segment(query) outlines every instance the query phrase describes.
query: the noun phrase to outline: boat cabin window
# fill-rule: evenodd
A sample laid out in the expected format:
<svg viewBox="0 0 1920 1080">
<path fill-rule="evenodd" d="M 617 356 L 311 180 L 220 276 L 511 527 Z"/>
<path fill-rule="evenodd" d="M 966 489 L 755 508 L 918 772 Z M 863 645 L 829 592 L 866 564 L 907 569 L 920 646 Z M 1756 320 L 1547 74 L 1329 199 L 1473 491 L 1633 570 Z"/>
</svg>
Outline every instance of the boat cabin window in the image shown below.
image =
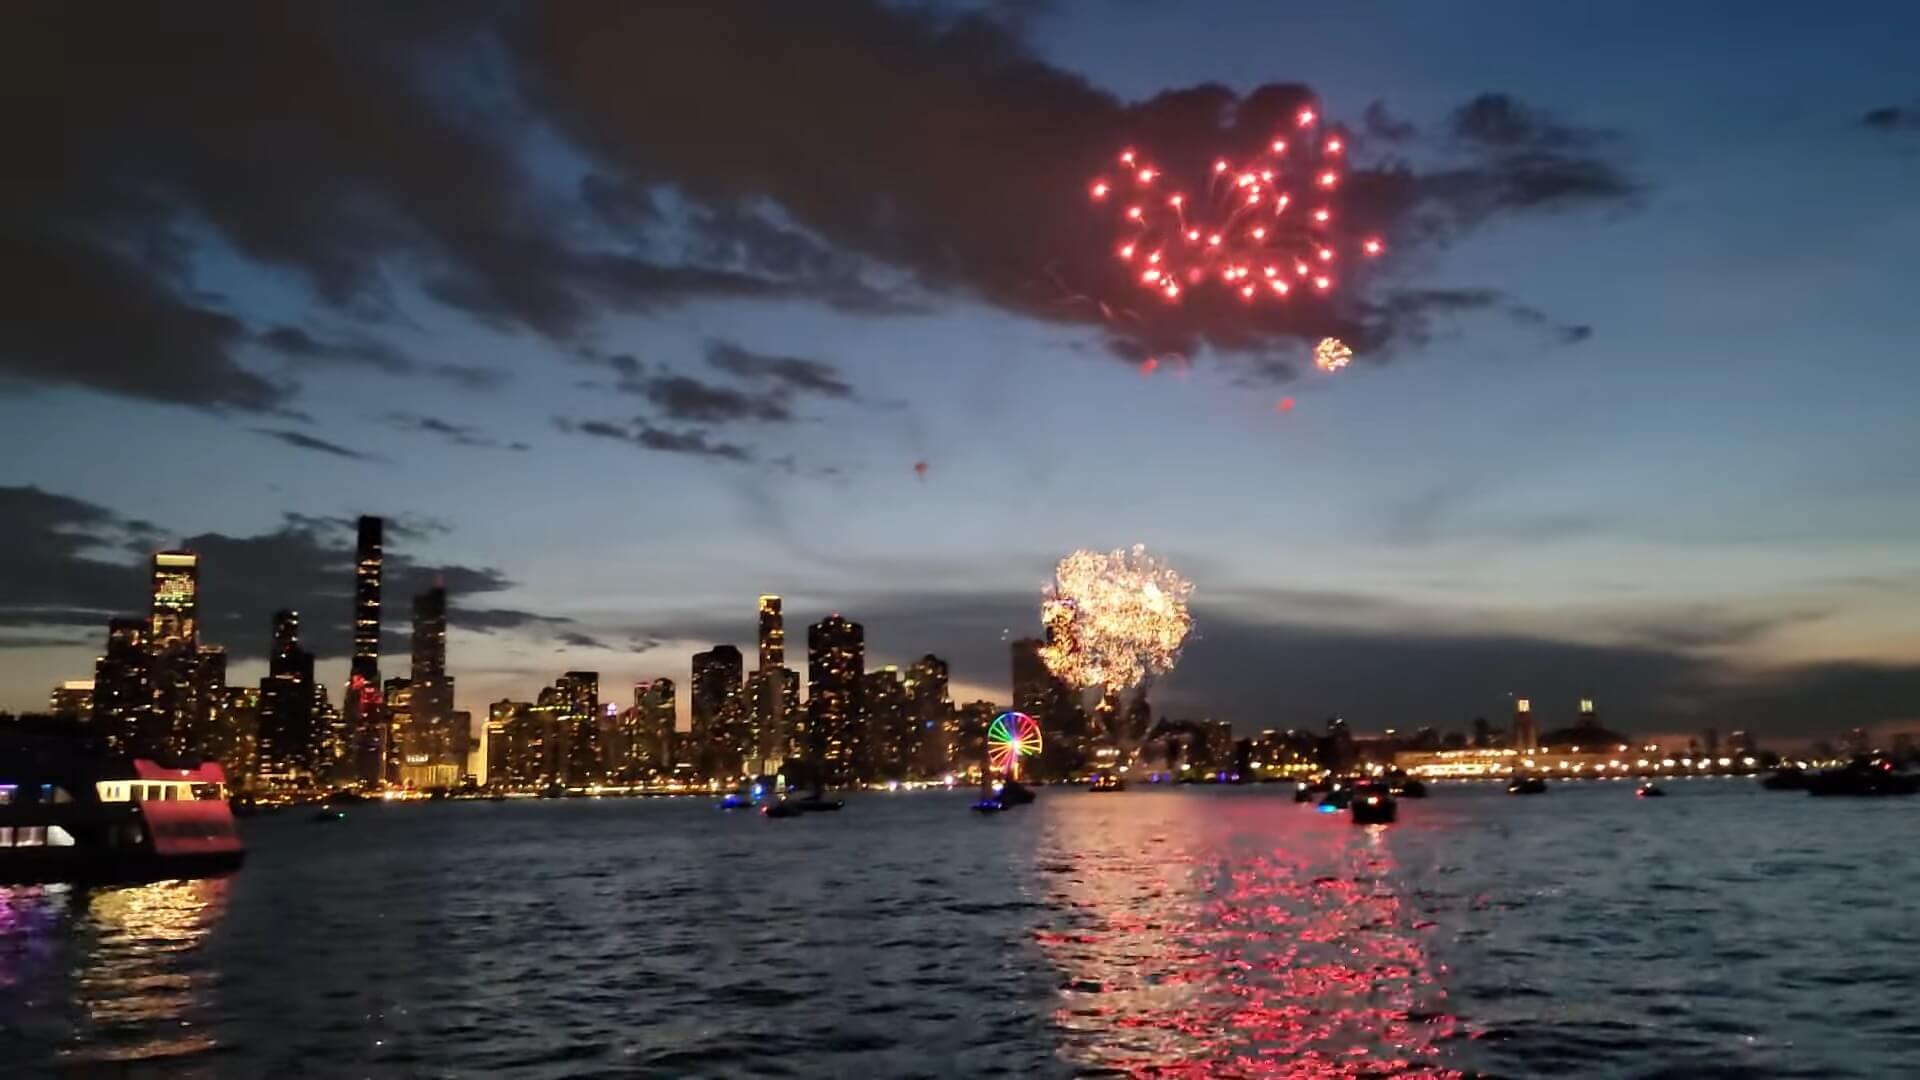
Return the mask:
<svg viewBox="0 0 1920 1080">
<path fill-rule="evenodd" d="M 33 826 L 11 827 L 0 826 L 0 848 L 19 847 L 35 847 L 46 846 L 48 842 L 47 828 L 42 826 Z M 71 843 L 71 836 L 66 839 Z"/>
<path fill-rule="evenodd" d="M 10 805 L 14 800 L 14 796 L 17 789 L 17 785 L 7 784 L 0 784 L 0 806 Z"/>
</svg>

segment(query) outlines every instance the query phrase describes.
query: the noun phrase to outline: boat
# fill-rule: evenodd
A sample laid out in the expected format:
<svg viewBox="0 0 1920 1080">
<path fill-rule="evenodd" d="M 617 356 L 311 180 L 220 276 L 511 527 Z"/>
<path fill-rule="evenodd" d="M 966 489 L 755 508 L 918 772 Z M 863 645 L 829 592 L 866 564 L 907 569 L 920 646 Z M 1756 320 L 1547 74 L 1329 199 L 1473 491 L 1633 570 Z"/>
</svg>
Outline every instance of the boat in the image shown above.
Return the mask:
<svg viewBox="0 0 1920 1080">
<path fill-rule="evenodd" d="M 1350 789 L 1349 803 L 1352 823 L 1357 824 L 1392 824 L 1397 815 L 1397 802 L 1387 786 L 1369 782 L 1359 784 Z"/>
<path fill-rule="evenodd" d="M 1636 789 L 1635 793 L 1636 797 L 1643 798 L 1665 797 L 1667 793 L 1650 780 L 1643 780 Z"/>
<path fill-rule="evenodd" d="M 1519 795 L 1534 795 L 1548 793 L 1548 786 L 1544 780 L 1535 776 L 1514 776 L 1510 781 L 1507 787 L 1508 794 Z"/>
<path fill-rule="evenodd" d="M 308 819 L 310 823 L 332 823 L 346 820 L 346 811 L 332 807 L 322 807 L 314 812 Z"/>
<path fill-rule="evenodd" d="M 1004 812 L 1011 809 L 1006 803 L 997 797 L 993 796 L 985 796 L 970 804 L 970 809 L 982 814 Z"/>
<path fill-rule="evenodd" d="M 1294 803 L 1305 803 L 1311 801 L 1313 794 L 1310 783 L 1305 780 L 1301 780 L 1296 782 L 1293 798 Z"/>
<path fill-rule="evenodd" d="M 1100 792 L 1105 792 L 1125 790 L 1126 784 L 1124 779 L 1114 773 L 1103 770 L 1094 774 L 1089 786 L 1089 791 Z"/>
<path fill-rule="evenodd" d="M 1330 812 L 1347 809 L 1350 805 L 1352 800 L 1352 789 L 1346 785 L 1334 784 L 1321 800 L 1317 808 L 1325 812 Z"/>
<path fill-rule="evenodd" d="M 1394 769 L 1388 776 L 1387 788 L 1392 794 L 1401 798 L 1425 798 L 1428 793 L 1425 784 L 1417 778 L 1408 776 L 1403 770 Z"/>
<path fill-rule="evenodd" d="M 835 799 L 829 800 L 824 798 L 822 794 L 817 792 L 811 795 L 795 799 L 787 800 L 803 813 L 830 812 L 841 810 L 845 804 L 843 800 Z"/>
<path fill-rule="evenodd" d="M 796 805 L 794 800 L 787 800 L 783 799 L 769 802 L 762 807 L 761 811 L 764 816 L 776 819 L 796 817 L 800 816 L 805 812 Z"/>
<path fill-rule="evenodd" d="M 740 792 L 728 792 L 717 805 L 719 809 L 728 810 L 747 808 L 753 804 L 750 797 Z"/>
<path fill-rule="evenodd" d="M 1844 767 L 1824 771 L 1808 777 L 1807 790 L 1812 796 L 1848 796 L 1865 797 L 1907 795 L 1920 793 L 1920 775 L 1896 771 L 1892 761 L 1879 755 L 1858 757 Z"/>
<path fill-rule="evenodd" d="M 999 785 L 995 797 L 1010 807 L 1031 804 L 1036 800 L 1036 794 L 1017 780 L 1009 779 Z"/>
<path fill-rule="evenodd" d="M 0 868 L 0 884 L 65 882 L 118 883 L 218 876 L 238 869 L 246 858 L 227 799 L 225 771 L 218 762 L 202 762 L 186 767 L 92 753 L 68 738 L 9 735 L 0 746 Z"/>
<path fill-rule="evenodd" d="M 1778 769 L 1761 781 L 1761 786 L 1767 790 L 1808 790 L 1808 774 L 1800 768 L 1788 766 Z"/>
</svg>

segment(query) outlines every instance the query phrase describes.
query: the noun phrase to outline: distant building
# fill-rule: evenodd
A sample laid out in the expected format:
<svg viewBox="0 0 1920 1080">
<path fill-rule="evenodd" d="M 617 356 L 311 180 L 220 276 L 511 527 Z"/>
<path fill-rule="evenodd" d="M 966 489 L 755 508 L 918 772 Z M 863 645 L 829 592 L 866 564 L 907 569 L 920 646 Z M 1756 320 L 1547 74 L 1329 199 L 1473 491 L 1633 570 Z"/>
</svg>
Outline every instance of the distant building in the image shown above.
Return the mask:
<svg viewBox="0 0 1920 1080">
<path fill-rule="evenodd" d="M 389 730 L 382 698 L 379 658 L 381 631 L 381 583 L 383 563 L 383 519 L 372 515 L 358 518 L 355 570 L 353 618 L 353 654 L 342 709 L 352 742 L 350 770 L 354 779 L 365 785 L 376 786 L 388 780 L 390 759 Z"/>
<path fill-rule="evenodd" d="M 677 706 L 674 680 L 663 678 L 635 684 L 633 706 L 623 718 L 623 731 L 626 753 L 623 772 L 632 779 L 643 780 L 667 773 L 673 766 L 673 733 Z"/>
<path fill-rule="evenodd" d="M 1053 675 L 1042 660 L 1040 651 L 1045 643 L 1042 639 L 1026 638 L 1012 641 L 1010 650 L 1013 709 L 1031 716 L 1042 729 L 1043 753 L 1032 769 L 1040 778 L 1058 779 L 1079 773 L 1090 753 L 1090 741 L 1112 738 L 1110 718 L 1099 716 L 1089 718 L 1075 690 Z"/>
<path fill-rule="evenodd" d="M 150 657 L 147 647 L 150 619 L 116 618 L 109 621 L 106 652 L 96 660 L 93 706 L 95 728 L 113 750 L 122 754 L 152 749 L 146 744 L 154 733 L 154 696 L 150 676 Z"/>
<path fill-rule="evenodd" d="M 951 771 L 958 776 L 976 780 L 983 776 L 987 770 L 986 734 L 993 719 L 1003 711 L 1001 707 L 989 701 L 980 700 L 958 707 L 955 712 L 954 758 Z"/>
<path fill-rule="evenodd" d="M 538 769 L 529 768 L 526 752 L 531 703 L 502 699 L 491 704 L 484 735 L 485 783 L 499 788 L 535 783 Z"/>
<path fill-rule="evenodd" d="M 314 681 L 314 657 L 298 644 L 298 613 L 282 609 L 273 615 L 268 675 L 258 685 L 256 772 L 264 781 L 281 783 L 312 782 L 322 778 L 333 759 L 332 734 L 317 712 L 321 694 Z"/>
<path fill-rule="evenodd" d="M 1515 713 L 1512 727 L 1511 742 L 1512 748 L 1520 750 L 1531 750 L 1539 745 L 1539 732 L 1535 718 L 1532 712 L 1530 699 L 1520 698 L 1515 701 Z"/>
<path fill-rule="evenodd" d="M 570 742 L 566 759 L 565 777 L 567 784 L 575 786 L 597 783 L 605 777 L 599 731 L 600 705 L 598 691 L 598 673 L 589 671 L 568 671 L 554 685 L 562 721 L 567 730 Z"/>
<path fill-rule="evenodd" d="M 78 722 L 91 723 L 93 708 L 94 680 L 68 680 L 55 686 L 50 694 L 49 709 L 53 715 Z"/>
<path fill-rule="evenodd" d="M 759 598 L 758 657 L 758 670 L 764 671 L 784 666 L 784 632 L 781 596 L 764 595 Z"/>
<path fill-rule="evenodd" d="M 952 768 L 954 729 L 952 704 L 950 700 L 948 663 L 936 656 L 927 653 L 910 666 L 904 679 L 909 715 L 917 727 L 918 753 L 911 770 L 916 776 L 933 777 L 943 775 Z"/>
<path fill-rule="evenodd" d="M 762 676 L 755 705 L 754 725 L 757 740 L 750 768 L 756 772 L 777 771 L 784 759 L 795 754 L 799 745 L 807 740 L 806 732 L 792 730 L 798 717 L 798 679 L 796 671 L 790 679 L 784 664 L 784 627 L 781 597 L 763 594 L 758 603 L 758 671 Z M 793 695 L 785 692 L 791 683 Z"/>
<path fill-rule="evenodd" d="M 260 693 L 256 686 L 229 686 L 225 688 L 223 707 L 227 727 L 232 733 L 231 749 L 216 758 L 221 761 L 231 784 L 241 790 L 250 790 L 256 786 L 258 767 L 258 741 Z"/>
<path fill-rule="evenodd" d="M 725 731 L 721 718 L 730 701 L 741 693 L 743 661 L 738 649 L 730 645 L 716 645 L 707 651 L 695 654 L 692 660 L 690 691 L 691 724 L 688 739 L 690 753 L 680 757 L 692 759 L 694 774 L 700 777 L 738 776 L 742 763 L 736 740 Z"/>
<path fill-rule="evenodd" d="M 868 748 L 869 779 L 906 780 L 916 775 L 921 748 L 921 732 L 898 669 L 891 664 L 864 674 L 862 690 L 863 738 Z"/>
<path fill-rule="evenodd" d="M 1579 713 L 1574 726 L 1544 733 L 1539 736 L 1537 746 L 1541 749 L 1571 753 L 1598 752 L 1622 753 L 1627 751 L 1632 741 L 1630 737 L 1604 728 L 1600 724 L 1593 699 L 1581 698 L 1579 708 Z"/>
<path fill-rule="evenodd" d="M 414 597 L 411 659 L 412 719 L 408 737 L 409 755 L 424 754 L 438 776 L 450 770 L 456 777 L 465 770 L 471 733 L 455 714 L 455 680 L 447 671 L 447 595 L 444 587 L 438 585 Z"/>
<path fill-rule="evenodd" d="M 183 644 L 190 648 L 197 645 L 197 613 L 198 557 L 191 551 L 162 551 L 153 555 L 151 571 L 151 608 L 149 634 L 150 648 L 160 650 Z"/>
<path fill-rule="evenodd" d="M 807 708 L 810 743 L 805 756 L 811 764 L 823 770 L 829 782 L 856 783 L 867 779 L 869 760 L 867 741 L 860 720 L 863 715 L 864 628 L 835 613 L 808 628 L 809 683 Z"/>
</svg>

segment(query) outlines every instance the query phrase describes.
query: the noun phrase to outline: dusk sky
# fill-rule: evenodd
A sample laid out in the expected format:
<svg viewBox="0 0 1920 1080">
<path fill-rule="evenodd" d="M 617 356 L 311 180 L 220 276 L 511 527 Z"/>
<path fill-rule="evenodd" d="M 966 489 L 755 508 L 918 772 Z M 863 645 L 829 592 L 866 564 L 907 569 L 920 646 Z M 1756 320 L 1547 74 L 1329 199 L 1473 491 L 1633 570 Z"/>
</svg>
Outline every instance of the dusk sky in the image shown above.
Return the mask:
<svg viewBox="0 0 1920 1080">
<path fill-rule="evenodd" d="M 1145 543 L 1194 581 L 1195 638 L 1152 700 L 1171 715 L 1229 719 L 1243 732 L 1346 716 L 1359 730 L 1504 719 L 1516 692 L 1552 723 L 1593 695 L 1608 725 L 1631 731 L 1747 730 L 1795 738 L 1920 719 L 1920 423 L 1915 424 L 1920 332 L 1920 9 L 1911 4 L 1116 3 L 974 5 L 829 3 L 480 5 L 260 4 L 10 6 L 0 17 L 0 114 L 12 148 L 0 181 L 0 708 L 43 709 L 55 681 L 90 677 L 108 615 L 145 611 L 145 552 L 182 543 L 202 553 L 203 638 L 231 650 L 231 682 L 259 678 L 273 609 L 297 607 L 335 701 L 345 677 L 354 514 L 387 515 L 389 674 L 402 674 L 410 592 L 443 577 L 455 608 L 448 656 L 462 709 L 531 696 L 565 669 L 599 670 L 604 698 L 645 677 L 687 678 L 690 653 L 725 640 L 750 653 L 759 593 L 785 596 L 790 647 L 830 610 L 866 624 L 869 668 L 933 652 L 953 661 L 956 699 L 1008 700 L 1007 640 L 1036 632 L 1039 591 L 1064 552 Z M 1351 134 L 1343 215 L 1389 244 L 1327 299 L 1253 309 L 1222 299 L 1148 305 L 1113 258 L 1114 229 L 1088 202 L 1087 183 L 1130 145 L 1184 170 L 1245 148 L 1306 100 Z M 1354 364 L 1328 375 L 1308 355 L 1327 333 L 1354 344 Z"/>
</svg>

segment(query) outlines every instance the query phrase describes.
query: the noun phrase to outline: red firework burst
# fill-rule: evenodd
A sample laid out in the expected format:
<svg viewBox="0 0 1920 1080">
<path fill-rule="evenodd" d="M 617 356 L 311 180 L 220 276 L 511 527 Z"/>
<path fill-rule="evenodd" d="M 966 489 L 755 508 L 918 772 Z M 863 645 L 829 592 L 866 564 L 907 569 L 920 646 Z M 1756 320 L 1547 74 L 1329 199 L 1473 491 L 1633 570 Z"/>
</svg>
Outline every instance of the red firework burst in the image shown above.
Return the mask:
<svg viewBox="0 0 1920 1080">
<path fill-rule="evenodd" d="M 1092 180 L 1088 190 L 1093 201 L 1118 208 L 1122 234 L 1114 252 L 1139 286 L 1159 294 L 1166 302 L 1178 302 L 1187 290 L 1211 286 L 1233 291 L 1245 302 L 1285 301 L 1297 293 L 1324 294 L 1334 290 L 1341 259 L 1354 254 L 1370 259 L 1386 251 L 1380 237 L 1354 237 L 1343 231 L 1336 201 L 1345 173 L 1347 141 L 1340 133 L 1323 129 L 1314 110 L 1302 109 L 1295 117 L 1295 129 L 1275 134 L 1259 152 L 1244 160 L 1214 159 L 1203 179 L 1186 185 L 1134 148 L 1118 154 L 1119 172 Z"/>
</svg>

